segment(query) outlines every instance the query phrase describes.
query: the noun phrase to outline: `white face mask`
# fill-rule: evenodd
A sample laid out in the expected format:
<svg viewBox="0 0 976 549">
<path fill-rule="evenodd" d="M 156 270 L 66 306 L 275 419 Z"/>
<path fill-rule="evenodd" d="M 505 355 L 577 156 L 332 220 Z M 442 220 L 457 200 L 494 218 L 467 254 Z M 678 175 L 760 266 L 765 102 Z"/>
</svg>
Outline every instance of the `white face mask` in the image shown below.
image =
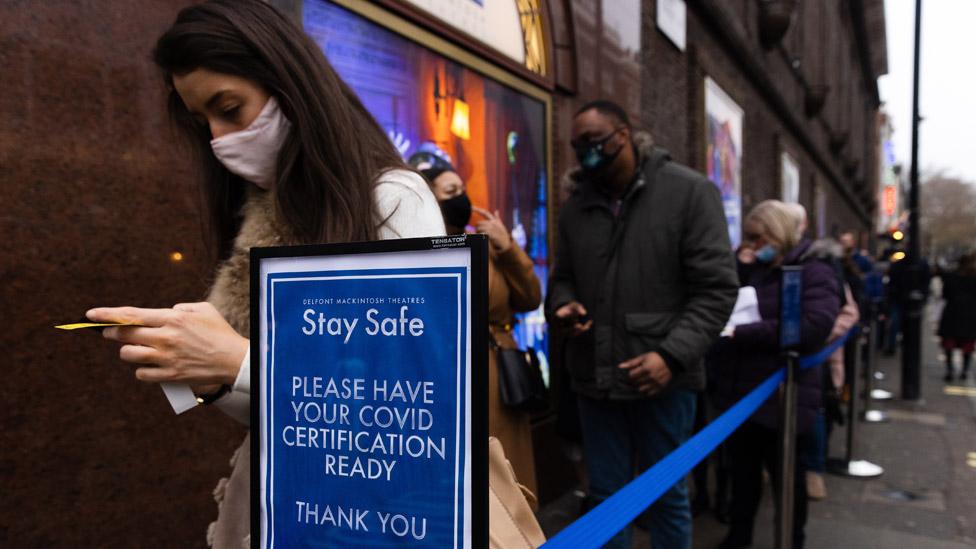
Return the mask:
<svg viewBox="0 0 976 549">
<path fill-rule="evenodd" d="M 211 140 L 211 146 L 215 156 L 229 171 L 265 189 L 269 189 L 275 180 L 278 154 L 290 130 L 291 124 L 280 110 L 274 97 L 269 97 L 261 112 L 247 128 Z"/>
</svg>

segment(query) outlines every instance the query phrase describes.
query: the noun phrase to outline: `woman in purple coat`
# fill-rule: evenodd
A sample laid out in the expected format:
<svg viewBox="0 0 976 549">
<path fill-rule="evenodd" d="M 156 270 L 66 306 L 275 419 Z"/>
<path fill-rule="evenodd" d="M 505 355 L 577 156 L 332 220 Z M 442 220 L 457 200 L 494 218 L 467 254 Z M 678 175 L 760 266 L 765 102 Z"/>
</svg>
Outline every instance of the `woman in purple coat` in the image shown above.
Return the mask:
<svg viewBox="0 0 976 549">
<path fill-rule="evenodd" d="M 795 221 L 785 204 L 775 200 L 768 200 L 757 205 L 746 218 L 744 224 L 744 243 L 754 251 L 755 263 L 748 269 L 740 269 L 741 285 L 756 287 L 761 321 L 736 326 L 730 336 L 722 339 L 713 351 L 715 383 L 719 407 L 730 407 L 783 365 L 779 345 L 780 279 L 783 265 L 799 265 L 803 267 L 802 317 L 800 353 L 804 355 L 816 352 L 825 345 L 843 300 L 843 290 L 832 267 L 822 260 L 804 256 L 811 243 L 800 240 Z M 762 470 L 764 465 L 774 483 L 778 480 L 780 464 L 777 447 L 777 434 L 780 412 L 778 399 L 773 395 L 729 439 L 732 482 L 732 495 L 729 533 L 721 548 L 747 547 L 752 543 L 753 523 L 762 493 Z M 797 451 L 802 452 L 810 443 L 811 429 L 822 400 L 821 373 L 819 365 L 798 374 Z M 802 548 L 807 512 L 807 496 L 804 469 L 798 459 L 794 481 L 794 547 Z"/>
</svg>

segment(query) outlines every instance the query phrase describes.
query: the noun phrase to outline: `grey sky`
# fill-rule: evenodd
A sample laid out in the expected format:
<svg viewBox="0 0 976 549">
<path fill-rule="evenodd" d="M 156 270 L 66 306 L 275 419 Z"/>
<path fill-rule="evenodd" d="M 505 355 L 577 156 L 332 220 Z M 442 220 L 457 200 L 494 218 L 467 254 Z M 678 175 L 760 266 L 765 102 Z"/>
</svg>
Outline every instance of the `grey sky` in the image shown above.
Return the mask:
<svg viewBox="0 0 976 549">
<path fill-rule="evenodd" d="M 972 56 L 976 46 L 976 0 L 923 0 L 920 96 L 920 114 L 924 119 L 920 126 L 919 164 L 923 171 L 930 169 L 945 169 L 952 174 L 976 183 L 976 150 L 974 136 L 976 129 L 976 108 L 971 105 L 976 84 L 976 75 L 972 68 Z M 907 168 L 910 163 L 915 0 L 885 0 L 889 73 L 879 80 L 880 93 L 895 127 L 894 142 L 897 159 Z"/>
</svg>

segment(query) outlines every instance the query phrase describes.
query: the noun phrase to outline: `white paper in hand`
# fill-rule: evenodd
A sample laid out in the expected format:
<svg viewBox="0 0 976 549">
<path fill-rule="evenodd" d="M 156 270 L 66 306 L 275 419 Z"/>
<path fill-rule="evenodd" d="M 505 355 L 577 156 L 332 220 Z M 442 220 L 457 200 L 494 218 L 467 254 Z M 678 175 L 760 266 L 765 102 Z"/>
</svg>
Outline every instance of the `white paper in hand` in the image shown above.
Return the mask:
<svg viewBox="0 0 976 549">
<path fill-rule="evenodd" d="M 195 395 L 189 386 L 183 383 L 167 382 L 162 382 L 160 385 L 175 413 L 180 414 L 198 405 L 198 402 Z"/>
<path fill-rule="evenodd" d="M 762 317 L 759 311 L 756 289 L 752 286 L 744 286 L 739 289 L 739 293 L 732 313 L 722 334 L 730 332 L 737 326 L 761 321 Z"/>
</svg>

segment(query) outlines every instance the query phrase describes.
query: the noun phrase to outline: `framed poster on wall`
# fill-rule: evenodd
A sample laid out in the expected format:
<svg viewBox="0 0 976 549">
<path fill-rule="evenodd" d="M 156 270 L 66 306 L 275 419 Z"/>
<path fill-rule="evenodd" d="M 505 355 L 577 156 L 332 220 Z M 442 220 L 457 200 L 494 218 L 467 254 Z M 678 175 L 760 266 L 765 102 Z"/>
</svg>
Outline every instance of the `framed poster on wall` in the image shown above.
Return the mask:
<svg viewBox="0 0 976 549">
<path fill-rule="evenodd" d="M 531 258 L 544 295 L 548 278 L 550 225 L 549 186 L 550 97 L 545 92 L 481 60 L 434 35 L 379 8 L 371 2 L 354 1 L 304 0 L 302 4 L 303 27 L 325 54 L 332 65 L 390 137 L 405 160 L 450 167 L 460 175 L 472 204 L 493 212 L 497 210 L 513 238 Z M 548 378 L 548 331 L 541 305 L 536 310 L 517 314 L 513 335 L 519 347 L 536 349 L 544 373 Z M 416 1 L 416 5 L 442 9 L 442 0 Z M 498 2 L 485 3 L 483 10 L 491 11 Z M 460 11 L 483 11 L 476 5 Z M 471 224 L 481 220 L 476 214 Z"/>
<path fill-rule="evenodd" d="M 742 220 L 741 201 L 741 176 L 743 111 L 717 83 L 709 77 L 705 77 L 706 147 L 706 173 L 710 180 L 718 186 L 721 193 L 730 238 L 733 248 L 737 248 L 741 241 L 741 224 Z"/>
<path fill-rule="evenodd" d="M 418 7 L 432 16 L 445 22 L 495 49 L 520 64 L 524 63 L 526 55 L 519 12 L 517 3 L 512 0 L 403 0 Z"/>
<path fill-rule="evenodd" d="M 461 549 L 487 547 L 487 392 L 487 239 L 480 235 L 344 244 L 251 249 L 251 378 L 252 540 L 260 540 L 260 547 L 404 547 Z"/>
<path fill-rule="evenodd" d="M 684 0 L 658 0 L 656 4 L 656 21 L 658 29 L 681 51 L 685 51 L 686 43 L 686 6 Z"/>
<path fill-rule="evenodd" d="M 780 157 L 781 201 L 789 203 L 795 203 L 799 202 L 800 190 L 800 172 L 798 163 L 792 155 L 788 152 L 782 151 Z"/>
</svg>

